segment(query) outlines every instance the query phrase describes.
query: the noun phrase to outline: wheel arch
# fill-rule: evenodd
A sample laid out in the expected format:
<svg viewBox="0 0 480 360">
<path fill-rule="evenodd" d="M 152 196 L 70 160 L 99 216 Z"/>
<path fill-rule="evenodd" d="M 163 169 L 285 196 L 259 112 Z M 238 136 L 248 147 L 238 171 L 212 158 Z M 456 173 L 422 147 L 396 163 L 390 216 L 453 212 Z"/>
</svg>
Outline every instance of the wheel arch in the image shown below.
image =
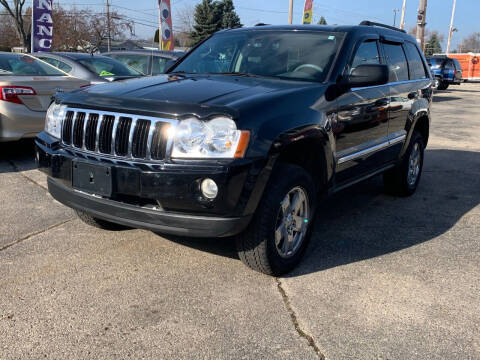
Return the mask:
<svg viewBox="0 0 480 360">
<path fill-rule="evenodd" d="M 311 127 L 297 131 L 293 134 L 289 132 L 278 137 L 272 146 L 270 153 L 275 159 L 275 163 L 288 163 L 300 166 L 306 170 L 312 177 L 316 186 L 319 191 L 326 188 L 333 176 L 334 167 L 333 154 L 328 134 L 322 129 L 315 127 Z"/>
</svg>

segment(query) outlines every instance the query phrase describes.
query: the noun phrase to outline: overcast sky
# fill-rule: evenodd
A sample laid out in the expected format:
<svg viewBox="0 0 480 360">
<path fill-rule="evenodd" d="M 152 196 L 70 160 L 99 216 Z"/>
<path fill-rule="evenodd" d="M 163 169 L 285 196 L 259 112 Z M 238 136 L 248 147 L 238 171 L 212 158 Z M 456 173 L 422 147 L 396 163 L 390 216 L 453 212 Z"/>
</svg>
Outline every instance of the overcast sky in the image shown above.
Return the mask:
<svg viewBox="0 0 480 360">
<path fill-rule="evenodd" d="M 363 20 L 370 20 L 393 25 L 394 15 L 393 9 L 401 9 L 403 0 L 347 0 L 327 1 L 314 0 L 314 20 L 317 21 L 323 15 L 329 24 L 357 24 Z M 243 24 L 249 26 L 262 22 L 270 24 L 286 24 L 288 20 L 288 0 L 234 0 L 234 4 Z M 155 25 L 158 21 L 157 0 L 109 0 L 115 9 L 135 20 L 136 37 L 145 38 L 152 37 Z M 454 34 L 453 40 L 454 48 L 463 37 L 475 32 L 480 32 L 480 0 L 457 0 L 457 8 L 455 22 L 455 26 L 459 31 Z M 427 14 L 427 28 L 431 30 L 437 30 L 447 38 L 453 0 L 429 0 Z M 406 23 L 407 29 L 415 25 L 419 0 L 407 0 Z M 87 6 L 93 9 L 101 11 L 105 0 L 62 0 L 60 4 L 77 4 L 83 7 Z M 294 23 L 301 23 L 304 0 L 294 0 Z M 171 0 L 174 19 L 176 7 L 181 8 L 187 4 L 196 5 L 201 0 Z M 400 12 L 397 12 L 397 25 L 400 19 Z"/>
</svg>

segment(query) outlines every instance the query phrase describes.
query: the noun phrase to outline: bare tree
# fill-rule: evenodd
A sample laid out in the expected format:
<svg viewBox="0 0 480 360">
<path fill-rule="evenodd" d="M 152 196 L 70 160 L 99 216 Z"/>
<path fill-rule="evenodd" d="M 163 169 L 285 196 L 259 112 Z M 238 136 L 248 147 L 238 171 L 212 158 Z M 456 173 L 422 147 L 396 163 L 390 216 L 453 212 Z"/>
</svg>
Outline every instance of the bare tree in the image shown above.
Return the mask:
<svg viewBox="0 0 480 360">
<path fill-rule="evenodd" d="M 0 0 L 0 5 L 2 5 L 13 20 L 17 33 L 19 37 L 22 41 L 24 47 L 30 49 L 30 39 L 31 33 L 30 28 L 31 22 L 30 17 L 26 16 L 24 18 L 24 8 L 26 0 L 12 0 L 13 4 L 7 0 Z"/>
<path fill-rule="evenodd" d="M 134 30 L 133 23 L 125 18 L 117 12 L 113 11 L 114 12 L 110 12 L 110 26 L 108 25 L 108 21 L 107 16 L 92 16 L 89 24 L 90 30 L 90 41 L 92 45 L 91 51 L 96 51 L 100 46 L 108 37 L 108 32 L 109 26 L 110 28 L 110 35 L 113 39 L 115 37 L 124 38 L 125 33 L 128 32 L 132 35 Z"/>
<path fill-rule="evenodd" d="M 10 51 L 11 47 L 19 46 L 19 39 L 14 23 L 13 18 L 8 14 L 1 14 L 0 29 L 0 51 Z"/>
<path fill-rule="evenodd" d="M 183 6 L 175 10 L 176 22 L 178 24 L 178 28 L 183 32 L 189 33 L 193 31 L 195 20 L 194 21 L 195 7 L 191 4 L 184 4 Z"/>
<path fill-rule="evenodd" d="M 89 18 L 90 19 L 96 16 L 88 9 L 82 9 L 80 10 L 75 7 L 68 10 L 59 6 L 53 9 L 52 17 L 54 22 L 53 43 L 53 50 L 72 51 L 80 51 L 84 52 L 88 51 L 90 47 L 91 31 Z"/>
<path fill-rule="evenodd" d="M 465 38 L 462 41 L 458 47 L 459 52 L 472 52 L 476 53 L 480 52 L 480 32 L 476 32 Z"/>
</svg>

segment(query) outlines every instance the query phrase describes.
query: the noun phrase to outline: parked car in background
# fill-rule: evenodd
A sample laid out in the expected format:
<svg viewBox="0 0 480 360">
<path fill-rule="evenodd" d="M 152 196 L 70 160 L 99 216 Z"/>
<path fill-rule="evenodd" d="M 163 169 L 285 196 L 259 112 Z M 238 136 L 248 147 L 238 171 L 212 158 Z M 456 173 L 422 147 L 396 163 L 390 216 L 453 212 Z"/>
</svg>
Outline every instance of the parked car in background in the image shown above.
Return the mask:
<svg viewBox="0 0 480 360">
<path fill-rule="evenodd" d="M 431 72 L 434 79 L 434 88 L 440 90 L 445 90 L 451 85 L 460 85 L 463 81 L 462 77 L 463 75 L 462 68 L 458 60 L 453 58 L 450 58 L 446 56 L 434 56 L 432 57 L 428 57 L 427 60 L 430 67 Z"/>
<path fill-rule="evenodd" d="M 0 52 L 0 142 L 19 140 L 23 138 L 33 137 L 44 128 L 46 113 L 53 95 L 58 92 L 67 92 L 90 84 L 87 81 L 75 78 L 41 61 L 30 55 Z"/>
<path fill-rule="evenodd" d="M 389 192 L 403 196 L 413 195 L 420 181 L 424 152 L 429 136 L 432 93 L 432 79 L 425 59 L 415 39 L 403 31 L 386 25 L 362 22 L 361 26 L 261 26 L 220 31 L 191 51 L 164 75 L 96 86 L 75 93 L 56 96 L 45 130 L 35 139 L 39 167 L 48 174 L 48 188 L 54 198 L 77 211 L 80 219 L 93 226 L 106 228 L 120 224 L 170 234 L 210 238 L 236 235 L 239 258 L 251 268 L 272 275 L 279 275 L 291 270 L 303 256 L 311 233 L 315 210 L 321 198 L 378 174 L 383 174 L 385 187 Z"/>
<path fill-rule="evenodd" d="M 93 84 L 139 77 L 146 75 L 123 63 L 106 56 L 83 53 L 53 52 L 55 53 L 36 53 L 35 56 L 40 59 L 73 76 L 88 81 Z"/>
<path fill-rule="evenodd" d="M 181 52 L 165 51 L 151 50 L 132 50 L 128 51 L 113 51 L 101 54 L 110 57 L 119 61 L 147 75 L 153 76 L 165 73 L 168 68 L 174 64 L 185 53 Z"/>
</svg>

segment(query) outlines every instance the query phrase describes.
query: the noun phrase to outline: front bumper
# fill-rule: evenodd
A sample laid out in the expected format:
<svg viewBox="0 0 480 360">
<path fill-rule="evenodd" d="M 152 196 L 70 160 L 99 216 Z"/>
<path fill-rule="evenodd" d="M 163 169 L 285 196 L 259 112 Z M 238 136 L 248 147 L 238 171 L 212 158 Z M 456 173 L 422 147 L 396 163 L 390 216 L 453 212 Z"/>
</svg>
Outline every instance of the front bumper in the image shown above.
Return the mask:
<svg viewBox="0 0 480 360">
<path fill-rule="evenodd" d="M 213 163 L 197 162 L 160 164 L 153 167 L 145 163 L 129 163 L 104 159 L 98 159 L 62 148 L 57 141 L 42 131 L 36 139 L 36 158 L 39 168 L 49 176 L 48 181 L 49 191 L 55 199 L 72 208 L 83 211 L 97 218 L 137 228 L 142 228 L 165 233 L 198 237 L 218 237 L 238 234 L 247 226 L 256 208 L 269 173 L 265 160 L 238 160 L 228 163 L 217 162 Z M 108 197 L 88 194 L 72 188 L 72 160 L 80 160 L 91 164 L 106 163 L 112 168 L 112 195 Z M 203 198 L 199 189 L 200 181 L 207 177 L 212 179 L 218 184 L 219 194 L 214 201 Z"/>
<path fill-rule="evenodd" d="M 112 222 L 135 228 L 141 228 L 153 231 L 170 234 L 183 236 L 204 237 L 220 237 L 234 235 L 240 233 L 249 223 L 251 216 L 227 218 L 208 216 L 198 216 L 186 214 L 177 214 L 134 206 L 107 199 L 96 197 L 76 191 L 49 178 L 48 181 L 48 188 L 51 195 L 57 200 L 65 205 L 74 209 L 83 211 L 95 217 Z"/>
</svg>

